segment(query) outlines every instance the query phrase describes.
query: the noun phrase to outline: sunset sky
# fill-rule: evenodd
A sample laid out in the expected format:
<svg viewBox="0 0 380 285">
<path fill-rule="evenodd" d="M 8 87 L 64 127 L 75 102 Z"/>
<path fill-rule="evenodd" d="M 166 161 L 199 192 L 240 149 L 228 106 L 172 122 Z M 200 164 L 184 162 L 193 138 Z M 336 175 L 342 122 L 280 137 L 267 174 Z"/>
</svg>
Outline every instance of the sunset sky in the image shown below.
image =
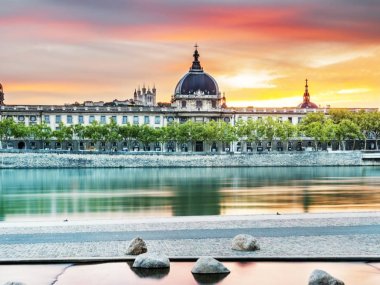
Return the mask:
<svg viewBox="0 0 380 285">
<path fill-rule="evenodd" d="M 0 82 L 4 86 L 5 104 L 60 104 L 86 100 L 103 101 L 121 100 L 132 98 L 134 89 L 145 83 L 147 87 L 155 84 L 158 92 L 158 101 L 168 102 L 178 81 L 190 68 L 195 43 L 199 44 L 200 60 L 204 70 L 216 79 L 222 92 L 226 94 L 228 105 L 243 106 L 294 106 L 301 102 L 306 78 L 308 78 L 311 100 L 321 106 L 344 107 L 380 107 L 380 1 L 376 0 L 230 0 L 163 0 L 159 1 L 133 0 L 2 0 L 0 11 Z"/>
</svg>

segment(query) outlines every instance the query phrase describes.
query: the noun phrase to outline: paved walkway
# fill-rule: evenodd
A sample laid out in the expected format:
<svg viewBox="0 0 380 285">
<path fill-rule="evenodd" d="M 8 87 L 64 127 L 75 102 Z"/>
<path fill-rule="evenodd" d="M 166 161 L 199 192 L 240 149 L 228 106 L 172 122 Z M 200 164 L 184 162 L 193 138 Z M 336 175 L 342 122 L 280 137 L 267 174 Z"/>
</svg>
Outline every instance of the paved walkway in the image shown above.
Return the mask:
<svg viewBox="0 0 380 285">
<path fill-rule="evenodd" d="M 134 219 L 122 221 L 74 221 L 51 223 L 0 223 L 0 260 L 68 259 L 107 258 L 120 258 L 125 257 L 125 251 L 130 240 L 138 235 L 146 240 L 149 252 L 159 252 L 164 253 L 170 257 L 195 257 L 205 255 L 221 257 L 380 257 L 380 212 L 366 213 L 315 214 L 289 215 L 224 216 L 159 218 L 155 219 Z M 238 252 L 230 249 L 231 238 L 240 233 L 247 233 L 256 236 L 261 246 L 261 251 L 251 252 Z"/>
</svg>

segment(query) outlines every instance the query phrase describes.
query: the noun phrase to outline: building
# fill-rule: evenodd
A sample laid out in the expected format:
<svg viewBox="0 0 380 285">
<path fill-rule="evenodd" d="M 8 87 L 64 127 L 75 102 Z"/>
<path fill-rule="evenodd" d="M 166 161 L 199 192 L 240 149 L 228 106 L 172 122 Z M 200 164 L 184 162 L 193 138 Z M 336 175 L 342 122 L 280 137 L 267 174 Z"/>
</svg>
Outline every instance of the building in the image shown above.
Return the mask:
<svg viewBox="0 0 380 285">
<path fill-rule="evenodd" d="M 318 109 L 318 106 L 314 103 L 310 101 L 310 95 L 308 89 L 308 79 L 306 79 L 305 91 L 303 97 L 303 102 L 297 106 L 299 107 L 297 108 L 306 109 Z"/>
<path fill-rule="evenodd" d="M 156 102 L 157 91 L 154 85 L 151 91 L 143 85 L 142 89 L 138 88 L 133 94 L 133 98 L 126 100 L 115 100 L 111 102 L 97 102 L 87 101 L 81 104 L 49 105 L 4 105 L 4 94 L 2 85 L 0 85 L 0 121 L 4 118 L 12 118 L 17 122 L 29 125 L 37 124 L 44 122 L 54 130 L 58 129 L 61 123 L 68 125 L 88 125 L 96 121 L 102 124 L 108 123 L 111 119 L 119 125 L 133 124 L 138 125 L 145 124 L 155 128 L 163 127 L 173 122 L 183 123 L 189 120 L 197 122 L 207 122 L 211 120 L 221 120 L 234 125 L 238 120 L 259 119 L 270 116 L 283 121 L 287 121 L 297 125 L 307 113 L 316 112 L 328 113 L 329 107 L 321 108 L 310 101 L 307 79 L 302 103 L 295 107 L 273 108 L 274 107 L 263 108 L 249 107 L 243 108 L 227 107 L 225 95 L 223 96 L 215 79 L 204 71 L 199 60 L 200 56 L 196 45 L 193 55 L 193 61 L 189 71 L 180 79 L 174 90 L 170 104 Z M 15 148 L 33 147 L 32 142 L 28 141 L 14 144 Z M 198 142 L 195 150 L 202 151 L 206 149 L 204 142 Z M 237 142 L 233 150 L 247 150 L 248 146 L 239 146 Z M 352 112 L 361 110 L 368 111 L 377 111 L 373 108 L 361 109 L 353 107 Z M 80 142 L 78 146 L 72 148 L 86 149 L 85 142 Z M 122 145 L 118 144 L 116 148 L 123 149 Z M 224 146 L 223 150 L 229 149 L 231 146 Z"/>
</svg>

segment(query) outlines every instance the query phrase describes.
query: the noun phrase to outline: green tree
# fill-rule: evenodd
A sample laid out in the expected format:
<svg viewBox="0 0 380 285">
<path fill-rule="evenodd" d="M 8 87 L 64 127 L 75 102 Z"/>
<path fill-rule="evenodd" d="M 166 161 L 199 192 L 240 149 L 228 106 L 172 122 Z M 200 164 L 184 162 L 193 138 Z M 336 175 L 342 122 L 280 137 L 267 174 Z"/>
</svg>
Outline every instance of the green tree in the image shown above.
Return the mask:
<svg viewBox="0 0 380 285">
<path fill-rule="evenodd" d="M 42 141 L 42 148 L 45 148 L 47 143 L 49 142 L 52 137 L 53 132 L 49 125 L 48 126 L 45 122 L 41 122 L 43 123 L 31 125 L 29 128 L 30 128 L 30 135 L 33 139 Z"/>
<path fill-rule="evenodd" d="M 2 148 L 2 142 L 5 141 L 9 141 L 9 140 L 12 136 L 12 130 L 14 129 L 14 125 L 16 124 L 13 119 L 14 118 L 7 118 L 0 121 L 0 148 Z"/>
<path fill-rule="evenodd" d="M 276 132 L 275 136 L 279 138 L 280 140 L 284 142 L 285 140 L 287 143 L 287 148 L 289 148 L 289 144 L 291 139 L 295 137 L 296 131 L 296 126 L 287 120 L 286 121 L 280 122 L 279 121 L 276 127 Z"/>
<path fill-rule="evenodd" d="M 347 149 L 346 148 L 345 141 L 348 139 L 352 139 L 354 140 L 363 138 L 363 135 L 358 125 L 352 121 L 348 119 L 343 119 L 337 126 L 336 132 L 336 136 L 339 142 L 339 149 L 342 144 L 343 150 Z"/>
<path fill-rule="evenodd" d="M 63 141 L 68 141 L 73 139 L 73 128 L 64 124 L 61 121 L 58 128 L 58 129 L 53 131 L 52 133 L 52 137 L 56 138 L 56 140 L 60 143 L 65 142 Z"/>
</svg>

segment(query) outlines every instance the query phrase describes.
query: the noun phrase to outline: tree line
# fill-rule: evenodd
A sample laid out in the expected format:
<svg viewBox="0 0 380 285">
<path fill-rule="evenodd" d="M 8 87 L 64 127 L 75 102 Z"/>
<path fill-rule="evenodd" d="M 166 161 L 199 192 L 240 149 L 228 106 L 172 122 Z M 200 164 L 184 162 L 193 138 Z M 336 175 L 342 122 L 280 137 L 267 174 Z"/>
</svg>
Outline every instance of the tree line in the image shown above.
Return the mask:
<svg viewBox="0 0 380 285">
<path fill-rule="evenodd" d="M 44 122 L 38 124 L 26 125 L 22 123 L 17 123 L 11 118 L 7 118 L 0 121 L 0 141 L 5 142 L 11 140 L 37 140 L 46 143 L 53 141 L 61 142 L 77 140 L 88 140 L 95 143 L 125 142 L 129 146 L 131 142 L 138 141 L 144 146 L 153 143 L 163 144 L 169 142 L 173 142 L 178 144 L 189 143 L 193 144 L 198 141 L 202 141 L 210 143 L 224 143 L 228 145 L 233 142 L 246 142 L 251 143 L 280 141 L 285 143 L 294 140 L 302 140 L 306 138 L 312 139 L 316 150 L 318 142 L 328 144 L 334 141 L 339 143 L 339 148 L 345 149 L 345 141 L 350 140 L 354 143 L 353 148 L 355 148 L 355 143 L 360 140 L 366 143 L 368 139 L 374 140 L 378 150 L 377 141 L 380 135 L 380 112 L 351 112 L 344 110 L 331 110 L 328 115 L 319 112 L 307 114 L 297 126 L 288 121 L 284 121 L 271 117 L 259 119 L 238 120 L 234 126 L 222 120 L 216 121 L 212 120 L 206 123 L 196 122 L 189 120 L 181 124 L 173 122 L 164 127 L 156 128 L 146 125 L 136 125 L 132 124 L 118 125 L 111 119 L 108 124 L 101 124 L 95 121 L 88 125 L 77 124 L 72 126 L 61 123 L 57 129 L 53 130 Z"/>
</svg>

